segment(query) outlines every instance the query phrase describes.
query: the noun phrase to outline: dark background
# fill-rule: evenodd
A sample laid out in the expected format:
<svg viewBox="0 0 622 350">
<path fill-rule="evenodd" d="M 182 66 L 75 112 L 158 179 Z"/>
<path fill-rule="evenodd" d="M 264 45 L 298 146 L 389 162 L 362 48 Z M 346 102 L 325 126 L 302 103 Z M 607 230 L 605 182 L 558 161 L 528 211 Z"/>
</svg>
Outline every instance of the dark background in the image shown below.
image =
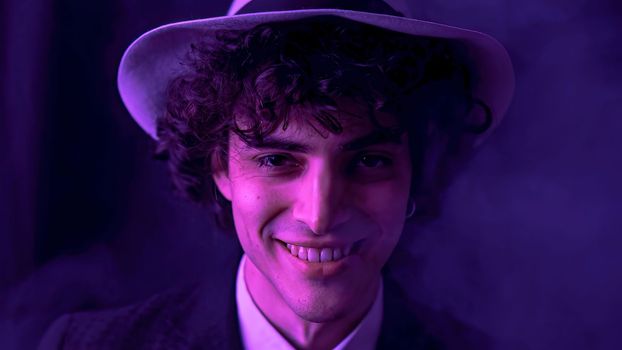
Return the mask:
<svg viewBox="0 0 622 350">
<path fill-rule="evenodd" d="M 510 51 L 517 77 L 516 95 L 507 117 L 448 193 L 443 217 L 427 228 L 407 227 L 406 234 L 415 235 L 410 250 L 417 258 L 418 268 L 402 272 L 403 283 L 411 286 L 413 298 L 447 312 L 496 337 L 499 349 L 619 349 L 615 336 L 622 330 L 622 183 L 622 2 L 615 0 L 420 0 L 410 2 L 415 17 L 483 31 L 497 37 Z M 164 165 L 152 159 L 153 144 L 124 110 L 116 89 L 116 69 L 124 49 L 143 32 L 169 22 L 221 15 L 227 11 L 228 1 L 133 0 L 129 1 L 3 0 L 0 10 L 0 295 L 0 348 L 32 348 L 49 322 L 63 312 L 129 303 L 201 273 L 216 271 L 230 258 L 232 240 L 214 229 L 208 213 L 173 196 Z"/>
</svg>

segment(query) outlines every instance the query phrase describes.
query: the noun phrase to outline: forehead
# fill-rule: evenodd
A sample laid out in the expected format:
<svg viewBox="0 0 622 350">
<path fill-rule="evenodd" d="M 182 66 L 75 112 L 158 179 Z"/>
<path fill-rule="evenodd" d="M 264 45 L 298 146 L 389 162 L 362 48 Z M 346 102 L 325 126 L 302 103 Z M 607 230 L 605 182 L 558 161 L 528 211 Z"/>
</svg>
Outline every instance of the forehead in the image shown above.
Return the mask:
<svg viewBox="0 0 622 350">
<path fill-rule="evenodd" d="M 324 109 L 320 111 L 313 107 L 305 107 L 291 108 L 288 115 L 287 128 L 283 128 L 283 123 L 277 126 L 273 132 L 267 135 L 261 140 L 248 140 L 247 144 L 233 133 L 232 144 L 239 146 L 241 151 L 259 148 L 273 148 L 310 153 L 320 149 L 327 149 L 339 151 L 355 150 L 370 145 L 397 145 L 401 144 L 406 133 L 404 129 L 400 128 L 397 117 L 388 113 L 377 111 L 369 111 L 365 105 L 344 100 L 340 100 L 334 109 Z M 331 132 L 326 128 L 313 116 L 317 113 L 324 113 L 324 120 L 327 120 L 326 114 L 335 119 L 329 123 L 337 122 L 340 127 L 340 132 Z M 241 128 L 246 128 L 249 124 L 249 120 L 242 119 Z M 377 124 L 371 121 L 371 112 Z"/>
</svg>

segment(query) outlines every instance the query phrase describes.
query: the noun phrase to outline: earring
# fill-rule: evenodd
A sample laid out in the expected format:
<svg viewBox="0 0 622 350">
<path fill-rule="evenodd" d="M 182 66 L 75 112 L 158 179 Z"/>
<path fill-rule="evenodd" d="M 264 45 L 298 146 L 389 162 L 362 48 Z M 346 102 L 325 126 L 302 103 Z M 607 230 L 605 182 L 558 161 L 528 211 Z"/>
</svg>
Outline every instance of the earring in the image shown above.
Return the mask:
<svg viewBox="0 0 622 350">
<path fill-rule="evenodd" d="M 411 208 L 408 212 L 406 216 L 406 218 L 411 218 L 414 214 L 416 209 L 416 205 L 414 199 L 415 198 L 410 197 L 408 202 L 411 206 Z"/>
</svg>

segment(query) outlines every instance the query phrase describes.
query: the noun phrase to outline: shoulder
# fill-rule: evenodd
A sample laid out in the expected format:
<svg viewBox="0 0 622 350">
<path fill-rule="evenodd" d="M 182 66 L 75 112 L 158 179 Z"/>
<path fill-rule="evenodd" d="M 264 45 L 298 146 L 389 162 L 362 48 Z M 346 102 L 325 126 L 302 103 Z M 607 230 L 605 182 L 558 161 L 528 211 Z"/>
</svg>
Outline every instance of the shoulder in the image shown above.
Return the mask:
<svg viewBox="0 0 622 350">
<path fill-rule="evenodd" d="M 483 332 L 461 321 L 448 312 L 434 309 L 429 306 L 413 301 L 395 279 L 385 278 L 385 287 L 384 318 L 377 349 L 403 349 L 450 350 L 454 349 L 465 350 L 484 350 L 492 348 L 492 338 Z"/>
<path fill-rule="evenodd" d="M 182 331 L 179 326 L 181 321 L 188 316 L 196 301 L 197 288 L 192 286 L 181 289 L 158 294 L 145 301 L 117 309 L 75 313 L 62 316 L 50 326 L 39 345 L 39 349 L 98 349 L 121 348 L 141 348 L 158 349 L 183 347 L 186 338 L 181 335 Z"/>
<path fill-rule="evenodd" d="M 197 276 L 181 285 L 155 295 L 143 301 L 124 307 L 113 309 L 73 313 L 62 316 L 50 326 L 39 344 L 40 350 L 55 349 L 130 349 L 134 350 L 147 349 L 200 349 L 204 348 L 233 349 L 241 349 L 234 289 L 236 264 L 223 263 L 217 276 L 209 274 Z"/>
</svg>

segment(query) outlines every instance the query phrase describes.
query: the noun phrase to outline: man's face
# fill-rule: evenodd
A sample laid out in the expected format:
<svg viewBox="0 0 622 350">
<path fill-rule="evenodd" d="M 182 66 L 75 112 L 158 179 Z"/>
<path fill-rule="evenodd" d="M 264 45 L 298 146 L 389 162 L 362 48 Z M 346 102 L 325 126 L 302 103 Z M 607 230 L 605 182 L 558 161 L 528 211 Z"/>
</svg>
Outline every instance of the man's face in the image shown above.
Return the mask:
<svg viewBox="0 0 622 350">
<path fill-rule="evenodd" d="M 384 138 L 368 137 L 377 131 L 359 106 L 349 103 L 341 106 L 342 110 L 363 116 L 357 119 L 345 113 L 336 113 L 344 129 L 341 134 L 324 133 L 325 138 L 300 118 L 292 118 L 286 131 L 280 127 L 260 145 L 247 145 L 237 135 L 230 133 L 228 171 L 217 173 L 214 178 L 222 194 L 231 201 L 235 226 L 240 243 L 246 254 L 252 271 L 258 271 L 257 276 L 246 279 L 252 295 L 256 288 L 273 287 L 274 294 L 299 316 L 308 321 L 324 322 L 340 318 L 357 308 L 362 296 L 368 295 L 378 287 L 381 269 L 397 244 L 404 224 L 412 171 L 409 155 L 407 132 Z M 395 119 L 381 112 L 377 117 L 384 126 L 395 125 Z"/>
</svg>

